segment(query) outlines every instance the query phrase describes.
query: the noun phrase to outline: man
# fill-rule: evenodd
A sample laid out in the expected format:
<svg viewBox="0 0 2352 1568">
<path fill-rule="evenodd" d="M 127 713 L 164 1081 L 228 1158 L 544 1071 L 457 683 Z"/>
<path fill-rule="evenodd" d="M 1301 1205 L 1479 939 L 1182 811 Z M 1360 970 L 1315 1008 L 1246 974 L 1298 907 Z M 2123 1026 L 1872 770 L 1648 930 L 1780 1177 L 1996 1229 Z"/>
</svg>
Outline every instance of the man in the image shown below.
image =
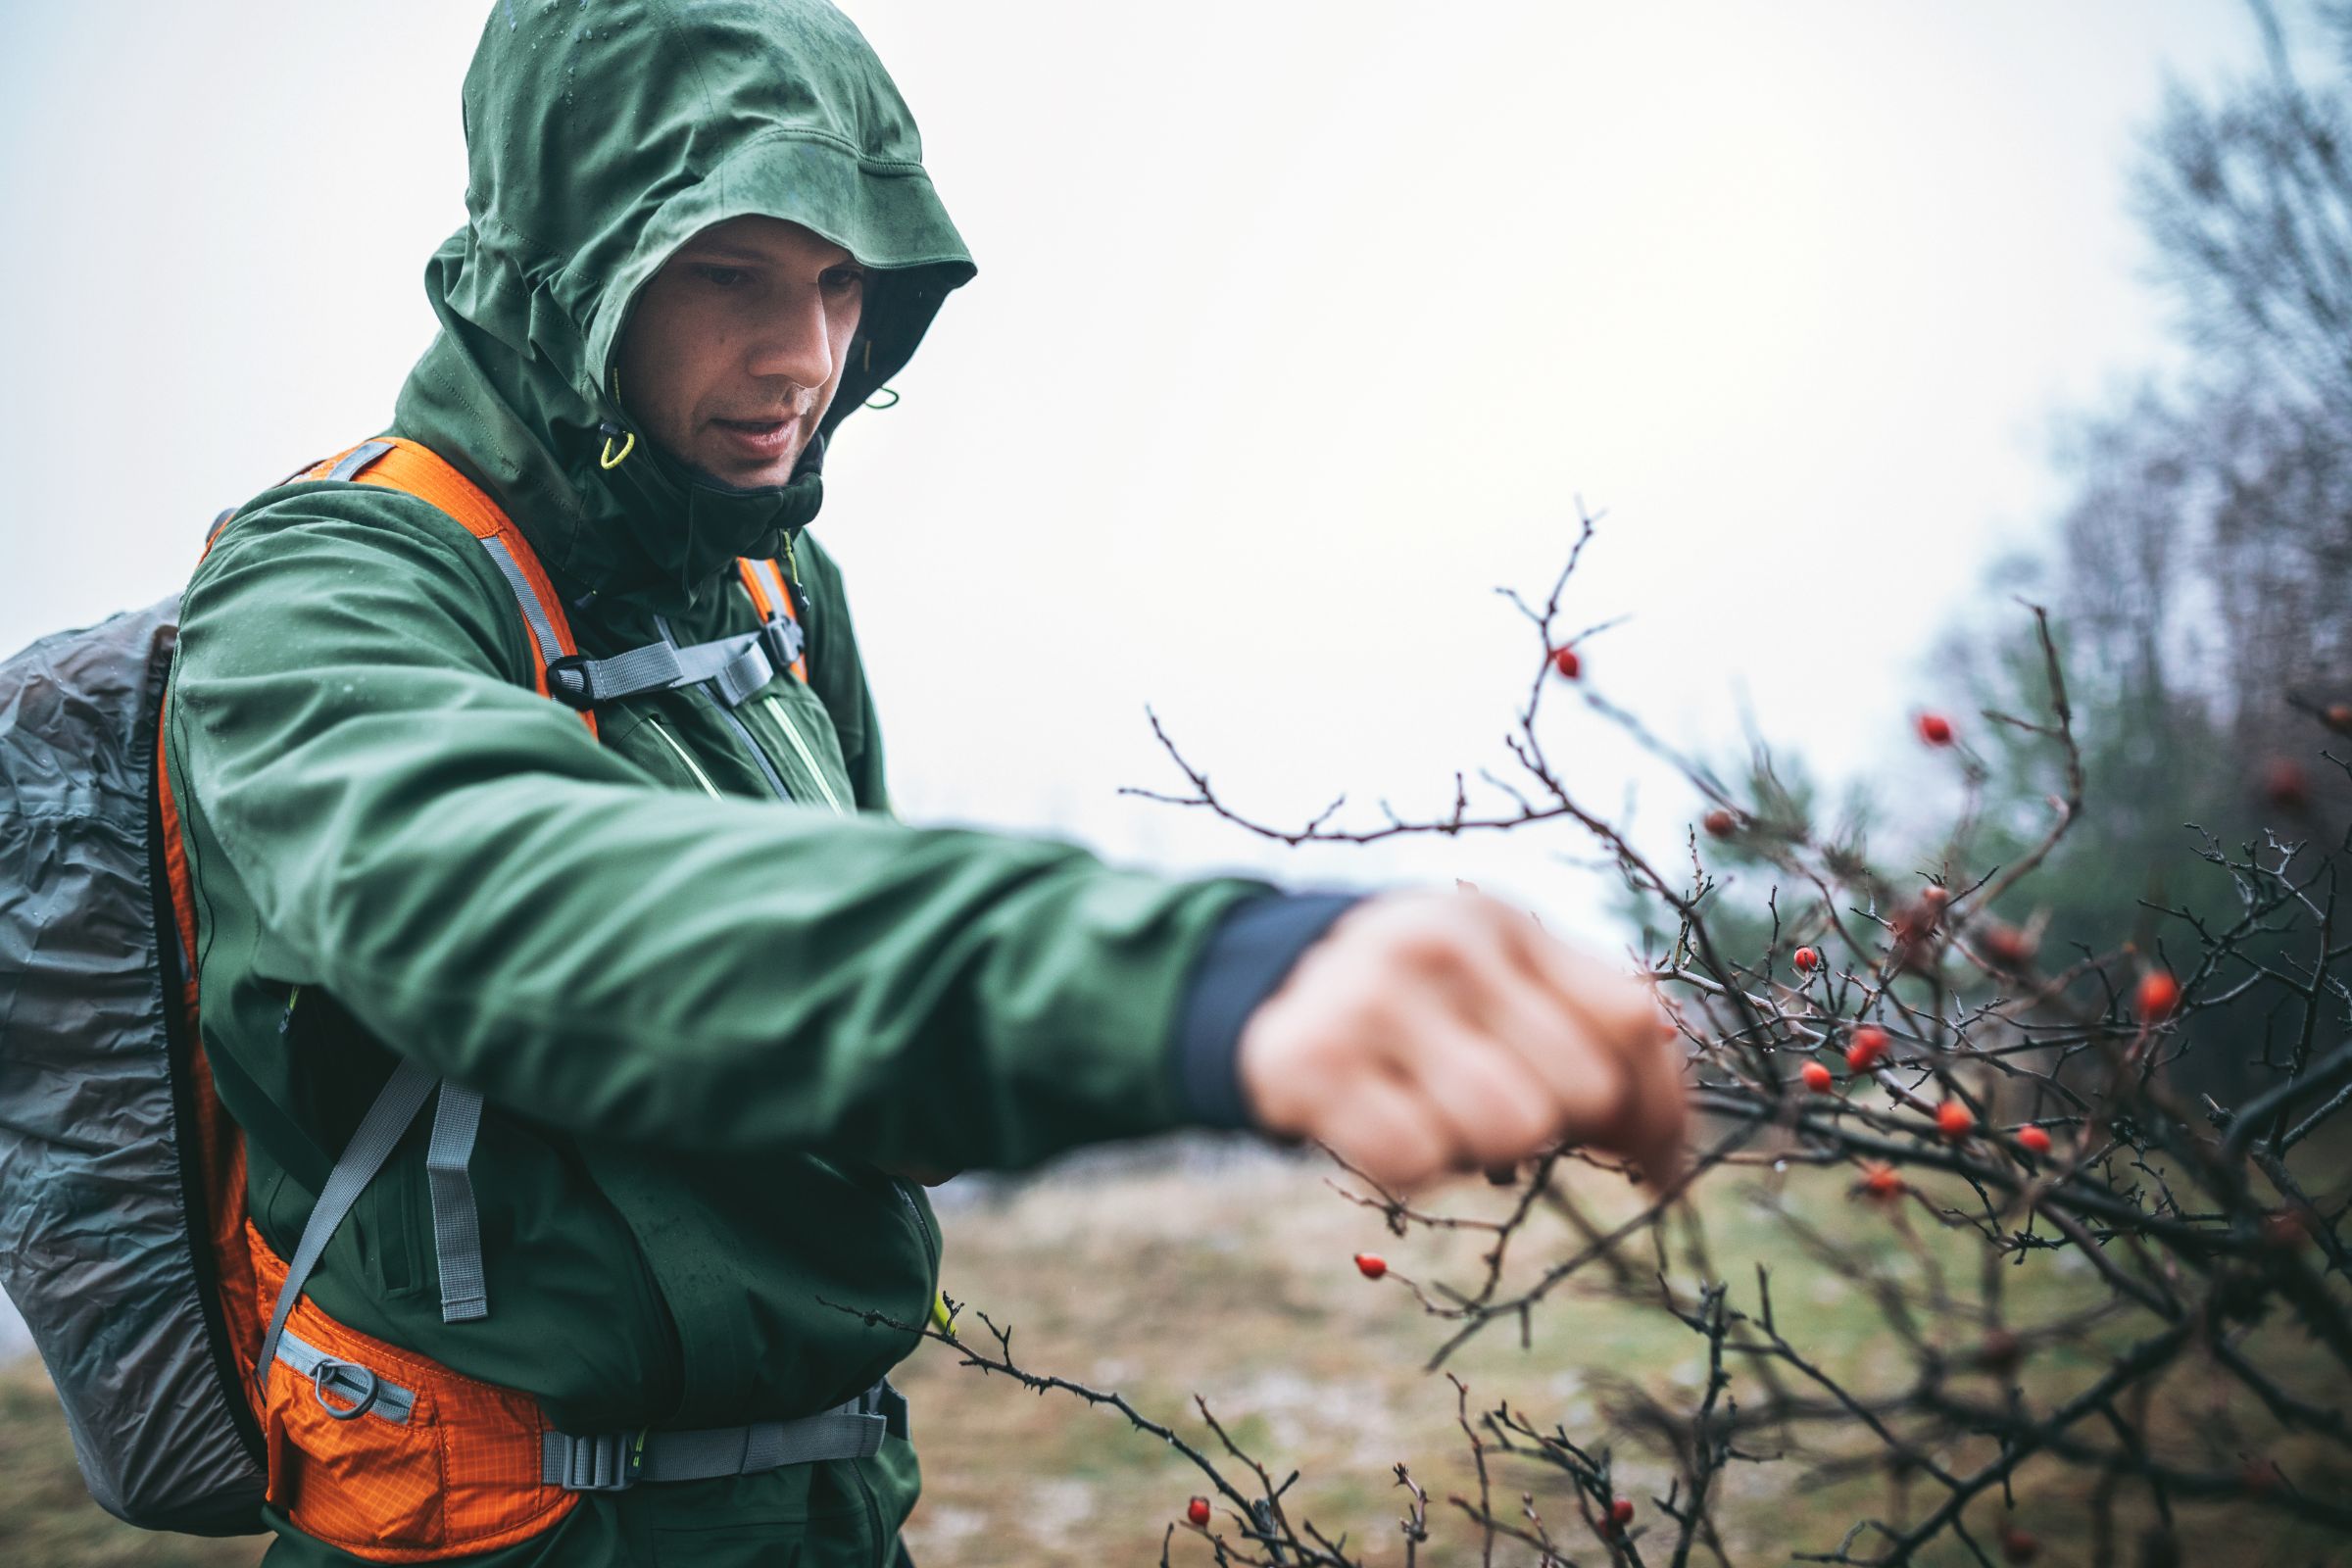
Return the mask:
<svg viewBox="0 0 2352 1568">
<path fill-rule="evenodd" d="M 196 892 L 204 1046 L 222 1104 L 242 1132 L 254 1237 L 274 1260 L 292 1256 L 339 1154 L 398 1063 L 417 1064 L 487 1103 L 468 1159 L 487 1315 L 450 1314 L 443 1199 L 452 1168 L 415 1127 L 331 1235 L 291 1331 L 342 1336 L 270 1383 L 272 1563 L 448 1560 L 507 1564 L 890 1562 L 919 1481 L 900 1421 L 871 1455 L 768 1463 L 747 1436 L 736 1471 L 653 1480 L 615 1490 L 491 1486 L 464 1423 L 479 1412 L 561 1435 L 740 1432 L 843 1406 L 907 1353 L 935 1297 L 940 1242 L 916 1178 L 969 1166 L 1021 1167 L 1077 1145 L 1203 1124 L 1324 1139 L 1382 1178 L 1406 1185 L 1570 1138 L 1619 1150 L 1670 1180 L 1683 1117 L 1670 1034 L 1644 989 L 1475 895 L 1298 896 L 1233 877 L 1186 883 L 1108 868 L 1072 846 L 897 825 L 840 572 L 810 536 L 826 441 L 906 362 L 971 262 L 923 172 L 912 119 L 859 34 L 820 0 L 500 0 L 466 81 L 469 218 L 426 274 L 442 329 L 401 391 L 391 431 L 435 453 L 505 512 L 560 595 L 584 658 L 740 640 L 762 624 L 734 563 L 780 558 L 807 644 L 804 679 L 785 645 L 749 691 L 710 678 L 589 705 L 597 727 L 536 688 L 532 626 L 499 562 L 443 508 L 384 484 L 309 479 L 264 493 L 227 524 L 188 588 L 170 704 L 169 763 Z"/>
</svg>

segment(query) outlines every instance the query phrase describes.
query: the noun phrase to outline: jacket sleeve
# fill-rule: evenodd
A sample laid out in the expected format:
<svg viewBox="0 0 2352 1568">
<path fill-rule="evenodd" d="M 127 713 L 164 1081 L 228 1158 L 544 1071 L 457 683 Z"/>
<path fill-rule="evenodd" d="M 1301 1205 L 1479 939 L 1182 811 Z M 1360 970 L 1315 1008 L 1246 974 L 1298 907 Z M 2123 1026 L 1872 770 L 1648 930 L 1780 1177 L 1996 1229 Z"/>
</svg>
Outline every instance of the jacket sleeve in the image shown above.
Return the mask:
<svg viewBox="0 0 2352 1568">
<path fill-rule="evenodd" d="M 186 596 L 171 704 L 175 782 L 229 862 L 197 873 L 237 877 L 298 984 L 322 986 L 388 1046 L 517 1111 L 577 1132 L 709 1152 L 841 1143 L 884 1160 L 1018 1168 L 1075 1144 L 1158 1131 L 1192 1117 L 1176 1039 L 1202 955 L 1225 914 L 1271 892 L 1246 879 L 1183 882 L 1111 868 L 1074 846 L 673 792 L 598 747 L 577 714 L 528 689 L 518 612 L 481 548 L 429 505 L 380 489 L 300 486 L 238 519 L 204 563 Z"/>
</svg>

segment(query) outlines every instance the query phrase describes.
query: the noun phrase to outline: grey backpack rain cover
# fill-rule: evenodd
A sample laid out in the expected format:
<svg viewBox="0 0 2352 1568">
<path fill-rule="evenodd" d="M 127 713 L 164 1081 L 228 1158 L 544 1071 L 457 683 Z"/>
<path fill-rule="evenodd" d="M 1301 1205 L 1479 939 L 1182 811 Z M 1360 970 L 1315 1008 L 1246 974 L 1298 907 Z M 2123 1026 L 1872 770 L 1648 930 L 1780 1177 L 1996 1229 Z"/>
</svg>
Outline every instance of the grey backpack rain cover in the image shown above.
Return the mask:
<svg viewBox="0 0 2352 1568">
<path fill-rule="evenodd" d="M 177 1001 L 183 969 L 163 860 L 155 773 L 158 714 L 176 634 L 177 599 L 41 640 L 0 664 L 0 1282 L 25 1320 L 61 1396 L 86 1485 L 104 1508 L 134 1525 L 207 1535 L 259 1533 L 266 1483 L 261 1445 L 219 1314 L 188 1080 L 191 1040 Z"/>
</svg>

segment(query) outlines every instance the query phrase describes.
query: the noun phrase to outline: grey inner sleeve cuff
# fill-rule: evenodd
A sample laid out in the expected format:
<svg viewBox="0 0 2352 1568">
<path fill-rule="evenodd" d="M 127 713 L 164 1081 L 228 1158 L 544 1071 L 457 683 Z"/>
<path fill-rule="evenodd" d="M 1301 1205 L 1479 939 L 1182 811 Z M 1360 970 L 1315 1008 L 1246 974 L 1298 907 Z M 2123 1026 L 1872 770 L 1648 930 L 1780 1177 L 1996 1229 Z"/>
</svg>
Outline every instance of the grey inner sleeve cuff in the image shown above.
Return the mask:
<svg viewBox="0 0 2352 1568">
<path fill-rule="evenodd" d="M 1249 1016 L 1286 978 L 1298 956 L 1365 895 L 1347 893 L 1273 894 L 1235 906 L 1217 925 L 1193 970 L 1173 1043 L 1174 1065 L 1188 1118 L 1198 1125 L 1235 1130 L 1251 1126 L 1239 1081 L 1237 1057 L 1239 1036 Z"/>
</svg>

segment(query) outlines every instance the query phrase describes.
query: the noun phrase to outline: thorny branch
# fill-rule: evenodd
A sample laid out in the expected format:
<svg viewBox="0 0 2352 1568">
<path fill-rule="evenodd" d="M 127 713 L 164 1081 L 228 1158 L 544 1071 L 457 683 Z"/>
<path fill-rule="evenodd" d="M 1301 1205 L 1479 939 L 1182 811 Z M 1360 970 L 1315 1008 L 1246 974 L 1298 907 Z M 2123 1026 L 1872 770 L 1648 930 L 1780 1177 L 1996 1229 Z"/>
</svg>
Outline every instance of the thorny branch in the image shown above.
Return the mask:
<svg viewBox="0 0 2352 1568">
<path fill-rule="evenodd" d="M 1479 808 L 1459 772 L 1439 815 L 1345 824 L 1345 795 L 1296 828 L 1268 824 L 1228 804 L 1152 714 L 1151 724 L 1190 793 L 1127 792 L 1208 811 L 1250 832 L 1293 845 L 1576 825 L 1670 918 L 1672 941 L 1637 956 L 1678 1006 L 1702 1137 L 1689 1183 L 1595 1218 L 1587 1189 L 1622 1168 L 1566 1147 L 1494 1178 L 1512 1189 L 1496 1213 L 1448 1214 L 1386 1191 L 1335 1153 L 1344 1198 L 1380 1213 L 1394 1234 L 1474 1232 L 1492 1238 L 1469 1281 L 1392 1276 L 1444 1330 L 1428 1361 L 1433 1371 L 1494 1322 L 1513 1322 L 1526 1346 L 1536 1312 L 1570 1291 L 1661 1310 L 1703 1344 L 1704 1378 L 1674 1392 L 1611 1368 L 1589 1373 L 1611 1442 L 1586 1445 L 1503 1402 L 1478 1416 L 1457 1377 L 1457 1420 L 1478 1494 L 1448 1498 L 1490 1564 L 1499 1540 L 1531 1548 L 1542 1565 L 1576 1561 L 1556 1523 L 1572 1507 L 1591 1549 L 1632 1566 L 1653 1537 L 1673 1564 L 1734 1561 L 1725 1474 L 1734 1465 L 1793 1464 L 1794 1486 L 1883 1475 L 1888 1505 L 1797 1560 L 1882 1568 L 1946 1540 L 1970 1561 L 2030 1560 L 2037 1545 L 2008 1510 L 2020 1472 L 2063 1465 L 2096 1476 L 2090 1524 L 2106 1561 L 2123 1498 L 2151 1498 L 2156 1562 L 2182 1507 L 2214 1500 L 2352 1535 L 2352 1261 L 2341 1233 L 2352 1200 L 2343 1113 L 2352 1105 L 2352 945 L 2336 946 L 2335 875 L 2351 848 L 2271 838 L 2231 854 L 2208 838 L 2201 853 L 2235 888 L 2237 917 L 2217 929 L 2186 909 L 2151 908 L 2188 933 L 2148 953 L 2129 943 L 2045 970 L 2038 927 L 1994 913 L 2055 852 L 2085 808 L 2085 768 L 2048 614 L 2030 605 L 2051 699 L 2047 714 L 1985 716 L 2050 746 L 2059 779 L 2046 831 L 2009 863 L 1971 869 L 1988 769 L 1961 746 L 1958 820 L 1931 872 L 1896 878 L 1845 844 L 1824 842 L 1777 797 L 1744 802 L 1603 697 L 1561 677 L 1553 656 L 1614 623 L 1564 633 L 1567 597 L 1596 519 L 1583 517 L 1566 565 L 1541 603 L 1499 589 L 1530 624 L 1538 657 L 1504 747 L 1510 766 L 1477 771 L 1500 800 Z M 1540 731 L 1547 698 L 1565 690 L 1678 769 L 1711 809 L 1709 836 L 1734 839 L 1785 877 L 1758 963 L 1732 963 L 1718 930 L 1724 893 L 1690 835 L 1691 875 L 1669 875 L 1574 792 Z M 1225 1526 L 1170 1528 L 1204 1538 L 1217 1562 L 1352 1565 L 1344 1544 L 1285 1510 L 1296 1473 L 1280 1481 L 1198 1407 L 1233 1471 L 1117 1396 L 1015 1366 L 1007 1331 L 985 1319 L 996 1353 L 931 1330 L 973 1367 L 1112 1409 L 1190 1459 L 1225 1504 Z M 1744 1196 L 1788 1237 L 1787 1252 L 1839 1280 L 1877 1315 L 1877 1355 L 1811 1344 L 1773 1303 L 1771 1269 L 1755 1260 L 1752 1296 L 1713 1262 L 1690 1193 L 1747 1170 L 1769 1174 Z M 2231 1106 L 2176 1093 L 2173 1073 L 2192 1051 L 2218 1049 L 2205 1022 L 2266 991 L 2291 1044 L 2272 1080 Z M 2010 1321 L 2005 1277 L 2076 1258 L 2104 1294 L 2032 1325 Z M 2149 1412 L 2170 1384 L 2200 1390 L 2202 1458 L 2148 1441 Z M 1672 1480 L 1648 1523 L 1619 1487 L 1615 1450 L 1628 1444 L 1657 1457 Z M 1843 1174 L 1857 1222 L 1835 1234 L 1785 1200 L 1796 1183 Z M 1421 1488 L 1398 1462 L 1405 1562 L 1440 1536 Z M 2311 935 L 2289 969 L 2252 957 L 2256 936 Z M 1542 1481 L 1501 1500 L 1505 1463 Z M 2267 1452 L 2291 1435 L 2304 1480 Z M 1833 1069 L 1826 1093 L 1799 1084 L 1808 1061 Z M 1810 973 L 1788 965 L 1799 944 L 1821 955 Z"/>
</svg>

